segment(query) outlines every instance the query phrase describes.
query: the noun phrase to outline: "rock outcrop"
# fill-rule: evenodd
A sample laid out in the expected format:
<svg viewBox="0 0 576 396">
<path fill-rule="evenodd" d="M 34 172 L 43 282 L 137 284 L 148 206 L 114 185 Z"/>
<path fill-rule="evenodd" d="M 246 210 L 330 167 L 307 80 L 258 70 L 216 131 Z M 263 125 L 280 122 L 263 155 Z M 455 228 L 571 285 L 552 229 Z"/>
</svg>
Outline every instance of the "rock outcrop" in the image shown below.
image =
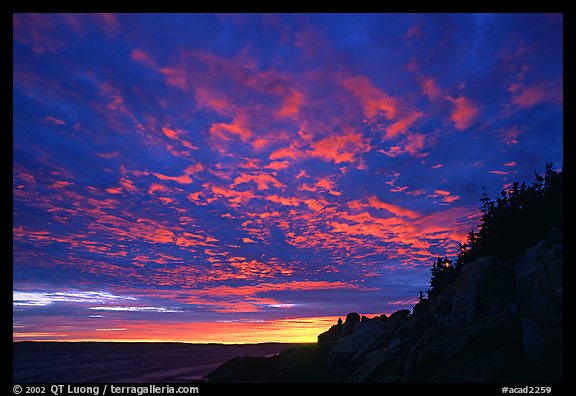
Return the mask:
<svg viewBox="0 0 576 396">
<path fill-rule="evenodd" d="M 326 332 L 319 335 L 317 344 L 289 349 L 271 358 L 238 358 L 228 362 L 208 375 L 208 382 L 520 382 L 562 382 L 563 340 L 563 251 L 562 230 L 554 229 L 547 240 L 542 241 L 513 259 L 503 261 L 493 257 L 484 257 L 465 265 L 454 282 L 433 298 L 423 300 L 414 307 L 413 312 L 402 310 L 370 319 L 355 313 L 348 314 L 344 323 L 335 324 Z"/>
</svg>

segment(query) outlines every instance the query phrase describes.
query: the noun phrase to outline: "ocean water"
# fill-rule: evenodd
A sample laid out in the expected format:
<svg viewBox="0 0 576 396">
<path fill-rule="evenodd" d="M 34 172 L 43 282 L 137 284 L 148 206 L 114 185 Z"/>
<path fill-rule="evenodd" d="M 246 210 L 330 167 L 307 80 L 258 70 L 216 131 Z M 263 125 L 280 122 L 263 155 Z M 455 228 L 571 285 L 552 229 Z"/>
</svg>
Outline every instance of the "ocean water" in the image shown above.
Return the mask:
<svg viewBox="0 0 576 396">
<path fill-rule="evenodd" d="M 13 383 L 30 383 L 34 382 L 51 383 L 177 383 L 201 381 L 204 376 L 223 363 L 232 358 L 242 356 L 271 356 L 295 344 L 268 343 L 264 344 L 229 345 L 215 344 L 153 343 L 92 343 L 21 342 L 13 344 Z"/>
</svg>

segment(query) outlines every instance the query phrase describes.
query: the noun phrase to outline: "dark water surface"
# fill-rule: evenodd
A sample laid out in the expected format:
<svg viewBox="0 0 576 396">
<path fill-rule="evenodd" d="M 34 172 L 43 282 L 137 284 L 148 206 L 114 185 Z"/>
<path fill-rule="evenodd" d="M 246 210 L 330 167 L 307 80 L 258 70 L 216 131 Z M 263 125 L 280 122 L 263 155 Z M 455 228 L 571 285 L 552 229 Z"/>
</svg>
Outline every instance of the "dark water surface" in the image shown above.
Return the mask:
<svg viewBox="0 0 576 396">
<path fill-rule="evenodd" d="M 296 344 L 283 344 L 277 343 L 232 345 L 210 344 L 158 343 L 93 343 L 22 342 L 13 344 L 13 383 L 41 382 L 46 383 L 80 383 L 84 382 L 131 383 L 169 383 L 197 381 L 224 362 L 234 357 L 243 356 L 270 356 Z"/>
</svg>

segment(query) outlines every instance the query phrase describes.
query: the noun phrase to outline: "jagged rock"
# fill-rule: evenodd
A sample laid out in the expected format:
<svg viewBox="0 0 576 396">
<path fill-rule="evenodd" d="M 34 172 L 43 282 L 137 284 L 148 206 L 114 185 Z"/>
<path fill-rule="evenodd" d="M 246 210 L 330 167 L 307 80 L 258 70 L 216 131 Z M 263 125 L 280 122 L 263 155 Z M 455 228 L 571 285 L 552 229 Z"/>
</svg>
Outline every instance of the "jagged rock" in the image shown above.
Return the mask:
<svg viewBox="0 0 576 396">
<path fill-rule="evenodd" d="M 410 314 L 410 310 L 406 309 L 401 309 L 403 310 L 399 310 L 391 314 L 389 318 L 391 320 L 403 320 L 407 319 Z"/>
<path fill-rule="evenodd" d="M 557 252 L 562 250 L 561 245 L 556 245 L 551 249 L 545 249 L 545 241 L 542 241 L 530 249 L 523 255 L 515 266 L 517 300 L 519 313 L 527 315 L 532 315 L 539 311 L 545 310 L 547 306 L 555 302 L 563 293 L 563 261 L 562 256 L 558 257 Z"/>
<path fill-rule="evenodd" d="M 462 323 L 469 323 L 474 319 L 477 301 L 483 285 L 487 267 L 495 260 L 492 256 L 476 260 L 472 263 L 469 263 L 463 267 L 459 276 L 454 283 L 454 292 L 458 297 L 454 302 L 452 313 L 457 320 Z"/>
<path fill-rule="evenodd" d="M 413 307 L 413 312 L 414 316 L 417 316 L 421 314 L 428 313 L 430 309 L 430 300 L 428 299 L 424 299 L 420 301 Z"/>
<path fill-rule="evenodd" d="M 429 329 L 433 326 L 439 322 L 433 315 L 429 314 L 421 314 L 411 319 L 408 323 L 408 330 L 410 334 L 418 335 L 423 333 Z"/>
<path fill-rule="evenodd" d="M 335 341 L 339 338 L 342 333 L 342 327 L 344 327 L 340 324 L 341 325 L 334 325 L 327 331 L 318 335 L 318 343 L 330 342 Z"/>
<path fill-rule="evenodd" d="M 535 322 L 525 317 L 521 317 L 522 329 L 522 340 L 525 353 L 528 358 L 534 367 L 537 367 L 542 360 L 546 346 L 546 335 L 543 329 Z"/>
<path fill-rule="evenodd" d="M 496 382 L 539 383 L 562 382 L 563 330 L 562 278 L 563 248 L 561 244 L 542 241 L 515 258 L 504 261 L 489 257 L 476 260 L 462 268 L 458 278 L 437 295 L 416 305 L 412 315 L 408 309 L 370 319 L 355 313 L 348 314 L 343 324 L 333 326 L 319 337 L 319 343 L 308 347 L 294 348 L 272 358 L 244 358 L 232 360 L 219 368 L 207 379 L 211 382 L 480 382 Z"/>
<path fill-rule="evenodd" d="M 351 335 L 358 326 L 357 326 L 360 322 L 360 316 L 357 312 L 352 312 L 347 315 L 345 321 L 343 325 L 342 334 L 345 335 Z"/>
<path fill-rule="evenodd" d="M 374 350 L 382 347 L 386 344 L 388 336 L 390 335 L 387 322 L 377 321 L 374 320 L 367 323 L 335 345 L 327 354 L 326 359 L 326 367 L 329 372 L 331 377 L 336 381 L 340 378 L 347 378 L 355 368 L 365 360 L 367 355 Z"/>
<path fill-rule="evenodd" d="M 443 294 L 434 299 L 434 301 L 430 305 L 429 312 L 433 314 L 450 314 L 453 308 L 453 304 L 448 299 L 443 297 Z"/>
</svg>

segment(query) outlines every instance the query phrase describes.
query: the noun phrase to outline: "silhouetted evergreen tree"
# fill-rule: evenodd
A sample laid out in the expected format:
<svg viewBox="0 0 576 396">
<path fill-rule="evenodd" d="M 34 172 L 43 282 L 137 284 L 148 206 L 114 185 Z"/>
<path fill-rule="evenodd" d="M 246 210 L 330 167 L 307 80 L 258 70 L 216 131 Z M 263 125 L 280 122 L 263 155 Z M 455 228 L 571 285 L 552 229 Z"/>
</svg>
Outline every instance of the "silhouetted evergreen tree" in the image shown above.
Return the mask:
<svg viewBox="0 0 576 396">
<path fill-rule="evenodd" d="M 491 199 L 484 190 L 481 200 L 483 214 L 478 232 L 470 231 L 467 243 L 460 245 L 456 264 L 457 268 L 480 257 L 487 256 L 495 256 L 503 258 L 509 258 L 521 252 L 541 240 L 546 238 L 551 228 L 562 228 L 563 210 L 563 173 L 557 171 L 552 163 L 547 163 L 544 175 L 535 174 L 535 181 L 529 186 L 523 183 L 514 182 L 508 191 L 502 191 L 495 199 Z"/>
<path fill-rule="evenodd" d="M 443 260 L 440 256 L 431 268 L 431 277 L 430 288 L 427 292 L 429 297 L 433 297 L 453 282 L 457 274 L 457 272 L 453 266 L 451 261 L 446 257 Z"/>
</svg>

